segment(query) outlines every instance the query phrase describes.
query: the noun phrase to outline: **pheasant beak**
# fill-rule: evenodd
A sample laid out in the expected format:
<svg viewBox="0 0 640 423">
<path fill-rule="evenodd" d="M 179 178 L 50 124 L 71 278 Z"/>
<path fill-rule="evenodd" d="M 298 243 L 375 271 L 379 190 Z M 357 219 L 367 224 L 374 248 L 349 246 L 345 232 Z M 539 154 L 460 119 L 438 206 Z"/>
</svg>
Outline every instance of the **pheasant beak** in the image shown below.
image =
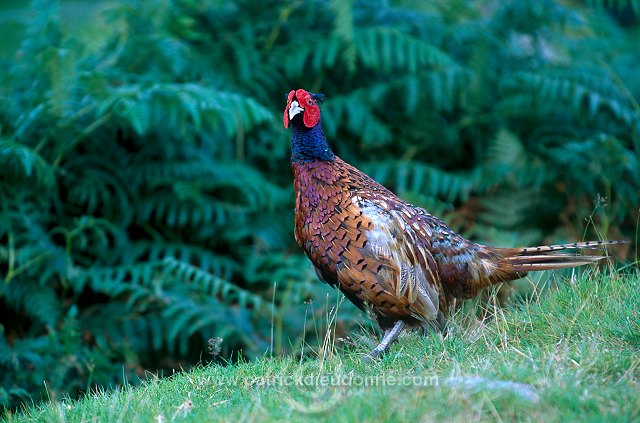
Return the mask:
<svg viewBox="0 0 640 423">
<path fill-rule="evenodd" d="M 304 108 L 300 107 L 300 106 L 297 100 L 293 100 L 290 105 L 288 112 L 289 116 L 289 120 L 292 120 L 295 116 L 301 112 L 304 112 Z"/>
</svg>

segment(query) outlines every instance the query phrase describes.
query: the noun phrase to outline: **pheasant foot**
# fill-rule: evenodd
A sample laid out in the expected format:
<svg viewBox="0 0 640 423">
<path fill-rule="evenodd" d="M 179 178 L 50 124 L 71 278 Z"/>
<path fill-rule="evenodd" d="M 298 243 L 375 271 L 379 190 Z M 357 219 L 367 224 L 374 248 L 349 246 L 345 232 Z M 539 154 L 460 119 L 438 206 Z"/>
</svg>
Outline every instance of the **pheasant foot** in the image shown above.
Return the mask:
<svg viewBox="0 0 640 423">
<path fill-rule="evenodd" d="M 405 327 L 405 322 L 401 320 L 397 320 L 391 329 L 387 329 L 384 334 L 383 338 L 381 341 L 370 353 L 363 356 L 363 360 L 367 361 L 372 360 L 386 350 L 389 346 L 392 343 L 396 340 Z"/>
</svg>

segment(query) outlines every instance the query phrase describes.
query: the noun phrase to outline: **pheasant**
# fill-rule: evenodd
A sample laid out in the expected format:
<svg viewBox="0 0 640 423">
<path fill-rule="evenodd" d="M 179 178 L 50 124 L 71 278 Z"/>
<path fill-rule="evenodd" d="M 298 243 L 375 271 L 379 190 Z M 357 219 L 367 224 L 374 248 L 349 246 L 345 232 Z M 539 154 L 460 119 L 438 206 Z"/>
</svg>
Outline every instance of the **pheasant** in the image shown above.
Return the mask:
<svg viewBox="0 0 640 423">
<path fill-rule="evenodd" d="M 531 271 L 566 268 L 591 264 L 601 260 L 604 256 L 585 256 L 556 252 L 560 250 L 594 248 L 621 241 L 594 241 L 521 248 L 498 248 L 471 242 L 453 231 L 445 223 L 422 208 L 409 204 L 361 171 L 342 160 L 332 152 L 322 131 L 320 106 L 325 97 L 300 89 L 289 92 L 284 113 L 284 128 L 292 127 L 292 152 L 291 159 L 296 197 L 294 234 L 297 243 L 307 255 L 321 280 L 338 289 L 360 309 L 372 315 L 384 332 L 381 342 L 365 357 L 372 358 L 385 351 L 404 329 L 411 327 L 443 329 L 450 305 L 457 299 L 462 300 L 471 298 L 490 285 L 521 278 Z"/>
</svg>

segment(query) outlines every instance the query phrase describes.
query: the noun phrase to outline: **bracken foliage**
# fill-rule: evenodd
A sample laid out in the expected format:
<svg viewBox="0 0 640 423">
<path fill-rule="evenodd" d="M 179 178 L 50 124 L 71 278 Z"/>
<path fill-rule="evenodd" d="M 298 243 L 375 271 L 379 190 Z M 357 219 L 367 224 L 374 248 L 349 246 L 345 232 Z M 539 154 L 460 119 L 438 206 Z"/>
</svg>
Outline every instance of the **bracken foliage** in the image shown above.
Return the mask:
<svg viewBox="0 0 640 423">
<path fill-rule="evenodd" d="M 0 405 L 14 407 L 25 401 L 76 394 L 96 385 L 113 385 L 143 377 L 145 372 L 185 368 L 201 360 L 217 359 L 206 352 L 209 339 L 222 338 L 220 358 L 254 357 L 267 352 L 300 354 L 322 341 L 323 307 L 335 305 L 292 240 L 293 196 L 288 158 L 289 138 L 281 123 L 285 92 L 300 87 L 329 95 L 322 114 L 325 131 L 337 153 L 410 201 L 442 216 L 457 230 L 474 239 L 506 246 L 596 237 L 635 239 L 640 200 L 640 59 L 637 52 L 639 2 L 599 1 L 574 9 L 552 1 L 442 2 L 405 7 L 403 1 L 253 1 L 205 2 L 190 0 L 119 1 L 107 12 L 95 42 L 88 44 L 61 23 L 58 3 L 42 0 L 33 2 L 37 17 L 28 20 L 25 38 L 15 56 L 2 62 L 0 108 L 0 301 Z M 352 307 L 343 306 L 339 315 L 341 328 L 364 320 Z M 611 16 L 625 17 L 627 28 L 615 23 Z"/>
</svg>

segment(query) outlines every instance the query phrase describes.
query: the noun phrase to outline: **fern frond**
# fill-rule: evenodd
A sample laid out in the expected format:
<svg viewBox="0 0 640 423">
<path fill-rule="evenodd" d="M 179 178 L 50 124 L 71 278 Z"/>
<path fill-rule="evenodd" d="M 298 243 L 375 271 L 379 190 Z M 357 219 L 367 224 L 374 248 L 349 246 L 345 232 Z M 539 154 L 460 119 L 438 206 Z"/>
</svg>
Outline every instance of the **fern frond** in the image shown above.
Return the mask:
<svg viewBox="0 0 640 423">
<path fill-rule="evenodd" d="M 70 282 L 76 290 L 81 291 L 86 287 L 90 287 L 93 291 L 103 293 L 115 298 L 126 295 L 129 308 L 141 301 L 148 302 L 152 297 L 156 300 L 165 301 L 165 295 L 176 289 L 184 289 L 187 285 L 191 291 L 201 296 L 216 297 L 221 301 L 230 304 L 238 304 L 243 307 L 261 308 L 265 305 L 261 297 L 240 288 L 236 285 L 188 263 L 171 257 L 165 257 L 159 261 L 138 263 L 126 266 L 110 267 L 95 267 L 87 269 L 75 269 L 70 276 Z"/>
<path fill-rule="evenodd" d="M 369 107 L 362 102 L 352 97 L 339 97 L 331 100 L 326 106 L 323 112 L 323 121 L 328 135 L 334 137 L 338 129 L 338 122 L 345 126 L 354 133 L 360 133 L 362 141 L 365 145 L 384 145 L 390 143 L 392 139 L 392 135 L 388 127 L 376 117 Z"/>
<path fill-rule="evenodd" d="M 356 48 L 354 42 L 354 30 L 353 23 L 352 0 L 332 0 L 332 6 L 336 13 L 335 26 L 335 33 L 341 40 L 345 47 L 342 51 L 341 55 L 346 64 L 347 69 L 352 73 L 356 68 Z M 327 54 L 335 57 L 336 53 L 334 50 L 333 54 Z"/>
<path fill-rule="evenodd" d="M 37 151 L 25 145 L 6 139 L 0 139 L 0 166 L 2 169 L 2 178 L 19 179 L 34 177 L 37 183 L 45 186 L 50 187 L 55 183 L 55 170 Z"/>
<path fill-rule="evenodd" d="M 180 262 L 192 264 L 202 270 L 222 279 L 229 280 L 234 273 L 239 270 L 237 262 L 230 257 L 213 254 L 208 250 L 199 246 L 190 244 L 174 242 L 139 241 L 132 244 L 128 253 L 126 259 L 136 262 L 146 260 L 152 262 L 160 261 L 166 257 L 173 257 Z"/>
<path fill-rule="evenodd" d="M 376 180 L 388 186 L 392 186 L 395 190 L 402 194 L 412 192 L 443 198 L 450 203 L 467 201 L 470 194 L 477 184 L 477 172 L 453 174 L 422 163 L 411 161 L 384 161 L 365 166 L 366 172 Z"/>
<path fill-rule="evenodd" d="M 66 162 L 64 179 L 69 185 L 68 200 L 71 204 L 84 207 L 86 214 L 92 214 L 98 210 L 107 215 L 116 212 L 126 215 L 131 206 L 131 191 L 128 184 L 121 173 L 114 168 L 117 164 L 117 157 L 110 158 L 109 162 L 106 162 L 104 157 L 88 155 L 71 156 Z"/>
<path fill-rule="evenodd" d="M 241 130 L 249 129 L 259 124 L 273 119 L 272 112 L 253 99 L 238 93 L 221 91 L 190 83 L 170 83 L 146 85 L 138 83 L 116 88 L 108 98 L 101 101 L 97 110 L 98 117 L 109 113 L 133 129 L 139 135 L 144 135 L 159 127 L 170 127 L 183 129 L 186 122 L 193 125 L 195 131 L 206 130 L 215 130 L 221 127 L 229 137 Z M 185 135 L 179 132 L 176 136 Z"/>
<path fill-rule="evenodd" d="M 0 296 L 6 304 L 10 304 L 15 311 L 22 312 L 30 318 L 38 321 L 45 326 L 55 326 L 61 309 L 59 299 L 53 288 L 32 282 L 25 278 L 13 279 L 10 283 L 4 285 L 0 291 Z"/>
<path fill-rule="evenodd" d="M 404 70 L 410 73 L 415 73 L 424 69 L 436 67 L 440 68 L 457 67 L 456 63 L 451 59 L 449 55 L 437 48 L 421 40 L 409 36 L 391 28 L 375 27 L 371 28 L 359 28 L 354 31 L 354 40 L 357 56 L 365 68 L 373 69 L 386 75 L 393 71 Z"/>
<path fill-rule="evenodd" d="M 627 99 L 622 96 L 617 87 L 607 77 L 586 71 L 581 71 L 576 73 L 565 73 L 553 72 L 543 73 L 519 72 L 510 77 L 505 78 L 501 88 L 504 92 L 505 98 L 502 102 L 501 109 L 510 114 L 519 114 L 526 110 L 534 109 L 540 112 L 552 108 L 564 108 L 568 107 L 577 115 L 584 113 L 594 118 L 605 111 L 611 113 L 613 117 L 630 126 L 639 121 L 639 111 L 634 109 Z"/>
</svg>

